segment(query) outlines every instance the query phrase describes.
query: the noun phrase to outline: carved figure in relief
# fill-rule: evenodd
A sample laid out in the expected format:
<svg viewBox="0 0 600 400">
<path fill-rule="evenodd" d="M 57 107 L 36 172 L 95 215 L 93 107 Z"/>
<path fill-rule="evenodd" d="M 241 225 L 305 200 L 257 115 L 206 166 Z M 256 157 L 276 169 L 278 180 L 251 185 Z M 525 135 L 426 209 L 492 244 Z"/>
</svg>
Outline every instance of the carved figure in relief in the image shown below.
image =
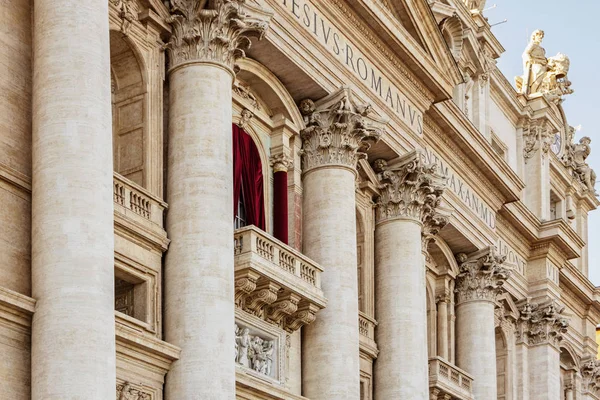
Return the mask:
<svg viewBox="0 0 600 400">
<path fill-rule="evenodd" d="M 248 355 L 249 351 L 249 348 L 251 344 L 249 332 L 249 328 L 243 328 L 239 334 L 240 335 L 236 335 L 237 355 L 237 363 L 243 365 L 241 366 L 249 367 L 249 359 Z"/>
</svg>

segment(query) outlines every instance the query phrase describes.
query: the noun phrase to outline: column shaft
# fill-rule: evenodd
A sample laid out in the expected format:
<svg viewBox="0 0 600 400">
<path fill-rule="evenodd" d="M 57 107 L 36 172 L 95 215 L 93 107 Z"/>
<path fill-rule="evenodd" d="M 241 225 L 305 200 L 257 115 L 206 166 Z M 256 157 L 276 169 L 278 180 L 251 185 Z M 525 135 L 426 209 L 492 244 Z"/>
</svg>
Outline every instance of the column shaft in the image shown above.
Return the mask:
<svg viewBox="0 0 600 400">
<path fill-rule="evenodd" d="M 438 355 L 446 360 L 449 360 L 448 343 L 448 303 L 445 299 L 441 299 L 437 304 L 437 339 Z"/>
<path fill-rule="evenodd" d="M 37 300 L 32 329 L 32 399 L 109 399 L 115 395 L 114 250 L 112 183 L 112 153 L 108 3 L 100 1 L 36 0 L 34 6 L 33 147 L 32 237 L 32 295 Z"/>
<path fill-rule="evenodd" d="M 409 219 L 393 219 L 377 225 L 375 233 L 376 293 L 376 312 L 378 323 L 376 340 L 380 350 L 375 366 L 375 399 L 400 399 L 425 400 L 429 398 L 428 380 L 427 339 L 426 321 L 427 317 L 426 302 L 425 272 L 421 247 L 421 222 Z"/>
<path fill-rule="evenodd" d="M 166 381 L 166 396 L 170 399 L 235 399 L 235 366 L 233 358 L 234 334 L 234 300 L 232 144 L 232 114 L 231 95 L 232 75 L 228 70 L 214 64 L 198 63 L 177 68 L 170 73 L 169 120 L 169 146 L 167 192 L 169 206 L 167 229 L 171 242 L 166 256 L 165 275 L 165 328 L 166 340 L 182 348 L 181 358 L 173 364 Z"/>
<path fill-rule="evenodd" d="M 315 322 L 305 327 L 303 353 L 303 377 L 304 395 L 312 400 L 358 400 L 360 395 L 357 266 L 356 247 L 355 194 L 355 175 L 350 169 L 342 167 L 325 167 L 309 171 L 304 178 L 304 208 L 303 241 L 305 254 L 321 264 L 324 268 L 322 279 L 322 288 L 328 299 L 327 307 L 320 312 Z"/>
<path fill-rule="evenodd" d="M 549 400 L 561 400 L 560 387 L 560 353 L 556 348 L 548 344 L 534 346 L 529 348 L 528 353 L 530 372 L 529 378 L 530 392 L 535 395 L 533 396 Z"/>
<path fill-rule="evenodd" d="M 487 301 L 468 301 L 457 305 L 457 321 L 456 326 L 457 348 L 457 366 L 474 376 L 473 389 L 475 399 L 497 399 L 495 338 L 494 323 L 494 303 Z"/>
</svg>

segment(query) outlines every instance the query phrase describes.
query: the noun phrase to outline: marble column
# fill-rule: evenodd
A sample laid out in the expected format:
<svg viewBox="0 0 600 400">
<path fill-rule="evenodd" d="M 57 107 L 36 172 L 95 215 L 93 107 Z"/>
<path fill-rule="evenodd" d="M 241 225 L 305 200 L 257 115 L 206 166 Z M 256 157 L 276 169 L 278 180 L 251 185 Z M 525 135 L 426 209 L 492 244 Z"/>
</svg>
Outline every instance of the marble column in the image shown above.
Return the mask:
<svg viewBox="0 0 600 400">
<path fill-rule="evenodd" d="M 85 0 L 35 0 L 34 5 L 34 41 L 32 162 L 33 166 L 32 217 L 32 296 L 37 300 L 32 329 L 32 399 L 77 399 L 86 398 L 102 400 L 114 397 L 116 384 L 114 308 L 114 246 L 112 184 L 113 180 L 108 10 L 108 2 Z"/>
<path fill-rule="evenodd" d="M 496 247 L 492 246 L 468 255 L 462 253 L 457 256 L 460 271 L 457 277 L 455 290 L 457 303 L 456 310 L 457 366 L 474 376 L 473 391 L 475 399 L 497 399 L 496 355 L 495 346 L 495 320 L 494 314 L 496 297 L 500 292 L 502 285 L 510 275 L 510 271 L 502 265 L 506 257 L 497 254 Z"/>
<path fill-rule="evenodd" d="M 375 399 L 400 399 L 423 400 L 429 399 L 427 339 L 427 327 L 425 268 L 423 250 L 433 233 L 432 227 L 441 228 L 448 220 L 434 213 L 440 201 L 445 185 L 445 178 L 437 174 L 435 165 L 424 165 L 422 151 L 413 151 L 389 165 L 383 160 L 375 160 L 374 167 L 381 185 L 381 194 L 377 201 L 375 239 L 375 285 L 377 294 L 375 307 L 378 323 L 376 338 L 380 352 L 375 365 Z"/>
<path fill-rule="evenodd" d="M 305 254 L 322 265 L 324 269 L 322 277 L 322 288 L 328 300 L 327 307 L 320 312 L 315 322 L 305 327 L 303 349 L 303 395 L 313 400 L 360 400 L 357 261 L 356 253 L 355 186 L 357 160 L 369 142 L 378 140 L 382 132 L 382 124 L 368 115 L 369 107 L 356 103 L 350 90 L 346 87 L 316 103 L 306 99 L 300 105 L 307 127 L 301 132 L 304 199 L 303 241 Z"/>
<path fill-rule="evenodd" d="M 171 243 L 166 255 L 165 274 L 165 339 L 182 349 L 180 359 L 174 363 L 166 378 L 165 396 L 170 399 L 235 399 L 234 328 L 233 191 L 232 170 L 232 87 L 236 60 L 244 54 L 243 48 L 249 44 L 248 36 L 262 36 L 266 29 L 269 15 L 239 0 L 221 0 L 199 3 L 205 6 L 200 9 L 198 0 L 182 0 L 171 3 L 172 38 L 168 44 L 169 67 L 169 141 L 167 191 L 169 207 L 166 226 Z"/>
<path fill-rule="evenodd" d="M 535 397 L 551 400 L 558 400 L 562 399 L 560 384 L 560 343 L 568 326 L 568 320 L 562 314 L 565 307 L 550 299 L 536 302 L 525 301 L 520 308 L 520 319 L 518 325 L 517 338 L 519 342 L 527 345 L 527 355 L 529 370 L 528 383 L 529 393 Z"/>
<path fill-rule="evenodd" d="M 445 359 L 445 360 L 449 360 L 448 337 L 448 311 L 449 297 L 446 295 L 440 295 L 437 300 L 437 355 Z"/>
</svg>

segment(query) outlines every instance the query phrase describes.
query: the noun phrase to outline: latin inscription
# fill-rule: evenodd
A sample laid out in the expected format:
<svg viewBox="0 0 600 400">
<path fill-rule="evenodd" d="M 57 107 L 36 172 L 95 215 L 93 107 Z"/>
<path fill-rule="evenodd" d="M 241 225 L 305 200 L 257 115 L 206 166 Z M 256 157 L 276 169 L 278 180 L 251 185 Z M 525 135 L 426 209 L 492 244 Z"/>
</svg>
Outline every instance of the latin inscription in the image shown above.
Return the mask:
<svg viewBox="0 0 600 400">
<path fill-rule="evenodd" d="M 448 166 L 448 164 L 430 149 L 426 149 L 424 155 L 426 163 L 437 165 L 439 171 L 448 178 L 448 189 L 452 190 L 461 200 L 466 205 L 483 221 L 492 229 L 495 229 L 496 225 L 496 216 L 494 211 L 488 207 L 486 203 Z"/>
<path fill-rule="evenodd" d="M 505 264 L 521 274 L 524 275 L 526 269 L 527 261 L 517 253 L 502 239 L 498 239 L 497 246 L 498 250 L 501 254 L 506 256 Z"/>
<path fill-rule="evenodd" d="M 304 0 L 279 0 L 284 7 L 289 12 L 331 53 L 354 74 L 358 77 L 375 93 L 382 99 L 393 112 L 397 115 L 414 131 L 420 135 L 423 135 L 423 114 L 411 104 L 403 93 L 395 86 L 347 39 L 327 20 L 320 15 L 311 3 Z"/>
</svg>

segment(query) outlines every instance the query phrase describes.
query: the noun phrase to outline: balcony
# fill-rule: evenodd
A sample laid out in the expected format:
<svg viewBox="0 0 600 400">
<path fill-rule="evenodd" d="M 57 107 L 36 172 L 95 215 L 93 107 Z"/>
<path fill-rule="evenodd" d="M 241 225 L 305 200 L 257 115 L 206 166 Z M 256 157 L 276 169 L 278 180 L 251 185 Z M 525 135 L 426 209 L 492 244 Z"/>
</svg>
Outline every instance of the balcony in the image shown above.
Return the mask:
<svg viewBox="0 0 600 400">
<path fill-rule="evenodd" d="M 377 324 L 375 320 L 364 313 L 359 311 L 359 331 L 360 349 L 367 354 L 373 358 L 377 358 L 378 350 L 375 340 L 375 328 Z"/>
<path fill-rule="evenodd" d="M 289 332 L 295 331 L 304 325 L 314 321 L 319 310 L 325 307 L 326 300 L 321 289 L 321 278 L 322 268 L 312 260 L 254 226 L 249 226 L 234 231 L 235 278 L 235 299 L 237 307 L 270 323 L 276 325 Z"/>
<path fill-rule="evenodd" d="M 133 182 L 114 172 L 113 189 L 113 195 L 115 215 L 115 226 L 120 228 L 122 232 L 136 237 L 136 239 L 146 241 L 165 252 L 168 244 L 166 233 L 163 228 L 163 215 L 168 205 L 159 198 Z"/>
<path fill-rule="evenodd" d="M 436 357 L 429 360 L 429 382 L 430 394 L 432 399 L 446 399 L 448 395 L 453 400 L 473 400 L 472 386 L 473 378 L 468 374 L 440 357 Z"/>
</svg>

